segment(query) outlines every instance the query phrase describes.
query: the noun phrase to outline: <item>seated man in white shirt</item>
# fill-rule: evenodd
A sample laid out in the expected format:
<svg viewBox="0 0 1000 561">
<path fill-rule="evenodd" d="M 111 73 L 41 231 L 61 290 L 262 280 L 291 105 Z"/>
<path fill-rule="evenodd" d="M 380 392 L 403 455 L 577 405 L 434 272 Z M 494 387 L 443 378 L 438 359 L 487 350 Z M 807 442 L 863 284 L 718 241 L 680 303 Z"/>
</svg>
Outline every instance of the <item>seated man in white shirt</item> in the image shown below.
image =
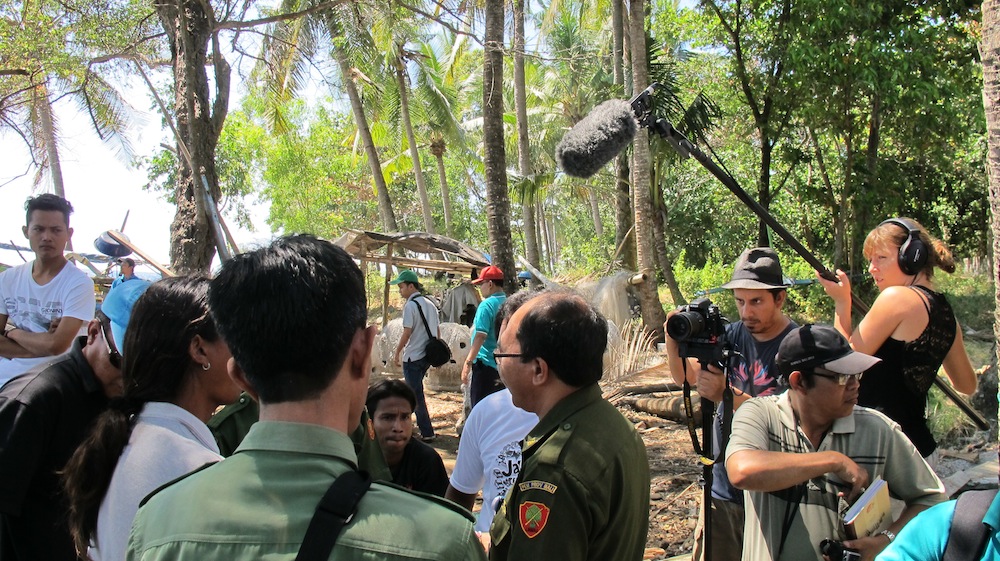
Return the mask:
<svg viewBox="0 0 1000 561">
<path fill-rule="evenodd" d="M 21 229 L 35 255 L 35 260 L 0 273 L 0 326 L 4 327 L 4 336 L 0 338 L 0 385 L 57 355 L 65 353 L 86 324 L 94 318 L 96 306 L 93 281 L 64 257 L 64 250 L 74 231 L 69 226 L 69 216 L 73 210 L 69 202 L 53 194 L 44 194 L 26 200 L 26 225 Z M 5 328 L 8 322 L 13 326 L 9 329 Z"/>
</svg>

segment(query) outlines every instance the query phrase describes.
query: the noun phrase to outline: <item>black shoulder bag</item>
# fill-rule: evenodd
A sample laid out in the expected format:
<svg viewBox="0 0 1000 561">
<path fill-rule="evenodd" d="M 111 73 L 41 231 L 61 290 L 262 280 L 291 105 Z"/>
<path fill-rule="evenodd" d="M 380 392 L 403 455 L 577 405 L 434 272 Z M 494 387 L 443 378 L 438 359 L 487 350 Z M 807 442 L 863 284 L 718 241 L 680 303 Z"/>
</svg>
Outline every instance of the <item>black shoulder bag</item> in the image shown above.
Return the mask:
<svg viewBox="0 0 1000 561">
<path fill-rule="evenodd" d="M 295 561 L 327 561 L 343 527 L 351 520 L 362 497 L 368 490 L 372 482 L 370 476 L 365 472 L 358 472 L 350 470 L 337 477 L 321 499 L 307 529 Z"/>
<path fill-rule="evenodd" d="M 421 305 L 414 300 L 428 336 L 428 341 L 425 347 L 425 358 L 431 366 L 438 367 L 450 361 L 452 357 L 451 351 L 447 344 L 432 333 L 430 329 Z"/>
</svg>

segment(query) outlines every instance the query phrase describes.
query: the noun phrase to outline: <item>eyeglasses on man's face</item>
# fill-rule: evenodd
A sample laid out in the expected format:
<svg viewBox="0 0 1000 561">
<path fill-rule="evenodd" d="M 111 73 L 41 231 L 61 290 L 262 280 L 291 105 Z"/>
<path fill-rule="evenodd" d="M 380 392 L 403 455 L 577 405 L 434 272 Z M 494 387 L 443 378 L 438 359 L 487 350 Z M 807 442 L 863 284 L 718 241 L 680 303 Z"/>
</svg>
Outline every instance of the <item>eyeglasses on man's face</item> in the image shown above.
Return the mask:
<svg viewBox="0 0 1000 561">
<path fill-rule="evenodd" d="M 494 352 L 493 355 L 495 359 L 506 358 L 521 358 L 525 356 L 523 353 L 502 353 Z"/>
<path fill-rule="evenodd" d="M 864 373 L 842 374 L 819 369 L 814 369 L 813 374 L 817 376 L 833 380 L 835 380 L 839 386 L 846 386 L 849 381 L 853 378 L 860 382 Z"/>
</svg>

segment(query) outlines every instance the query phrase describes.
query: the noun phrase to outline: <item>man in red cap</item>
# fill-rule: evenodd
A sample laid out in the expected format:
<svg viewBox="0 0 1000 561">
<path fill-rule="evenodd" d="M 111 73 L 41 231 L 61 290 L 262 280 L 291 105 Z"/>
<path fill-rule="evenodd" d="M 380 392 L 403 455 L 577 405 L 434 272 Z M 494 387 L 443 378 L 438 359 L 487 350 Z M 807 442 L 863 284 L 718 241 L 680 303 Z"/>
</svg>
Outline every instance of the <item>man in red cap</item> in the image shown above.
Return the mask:
<svg viewBox="0 0 1000 561">
<path fill-rule="evenodd" d="M 473 283 L 477 285 L 483 298 L 477 309 L 472 328 L 472 334 L 469 353 L 461 374 L 462 383 L 468 385 L 471 407 L 487 396 L 503 388 L 497 368 L 494 353 L 497 343 L 498 328 L 495 324 L 496 315 L 506 299 L 503 273 L 497 266 L 487 266 Z"/>
</svg>

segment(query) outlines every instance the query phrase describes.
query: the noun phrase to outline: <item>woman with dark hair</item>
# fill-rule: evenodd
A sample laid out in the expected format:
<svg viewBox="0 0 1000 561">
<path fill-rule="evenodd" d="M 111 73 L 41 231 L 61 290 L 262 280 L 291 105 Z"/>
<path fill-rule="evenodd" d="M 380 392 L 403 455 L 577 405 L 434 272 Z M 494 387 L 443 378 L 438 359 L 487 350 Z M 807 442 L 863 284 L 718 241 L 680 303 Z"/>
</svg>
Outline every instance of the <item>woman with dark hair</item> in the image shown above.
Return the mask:
<svg viewBox="0 0 1000 561">
<path fill-rule="evenodd" d="M 77 450 L 63 471 L 64 485 L 70 504 L 69 525 L 79 556 L 97 561 L 124 560 L 132 521 L 143 498 L 158 487 L 201 466 L 221 459 L 215 440 L 205 424 L 219 405 L 232 402 L 239 396 L 239 390 L 226 373 L 231 353 L 218 334 L 207 308 L 208 279 L 194 276 L 165 279 L 151 285 L 135 304 L 123 344 L 123 396 L 98 418 L 90 435 Z"/>
<path fill-rule="evenodd" d="M 956 268 L 950 250 L 939 240 L 931 238 L 924 227 L 912 219 L 894 218 L 883 222 L 868 234 L 863 247 L 864 255 L 870 262 L 868 270 L 880 292 L 870 310 L 855 329 L 851 324 L 851 283 L 843 271 L 837 270 L 838 283 L 818 277 L 820 282 L 836 304 L 835 325 L 857 351 L 879 357 L 883 360 L 869 371 L 862 382 L 858 401 L 860 405 L 879 409 L 899 424 L 921 454 L 933 464 L 936 443 L 927 426 L 925 414 L 927 393 L 942 365 L 955 390 L 967 394 L 973 393 L 978 383 L 965 349 L 962 332 L 951 307 L 944 295 L 936 291 L 932 279 L 936 267 L 952 274 Z"/>
</svg>

